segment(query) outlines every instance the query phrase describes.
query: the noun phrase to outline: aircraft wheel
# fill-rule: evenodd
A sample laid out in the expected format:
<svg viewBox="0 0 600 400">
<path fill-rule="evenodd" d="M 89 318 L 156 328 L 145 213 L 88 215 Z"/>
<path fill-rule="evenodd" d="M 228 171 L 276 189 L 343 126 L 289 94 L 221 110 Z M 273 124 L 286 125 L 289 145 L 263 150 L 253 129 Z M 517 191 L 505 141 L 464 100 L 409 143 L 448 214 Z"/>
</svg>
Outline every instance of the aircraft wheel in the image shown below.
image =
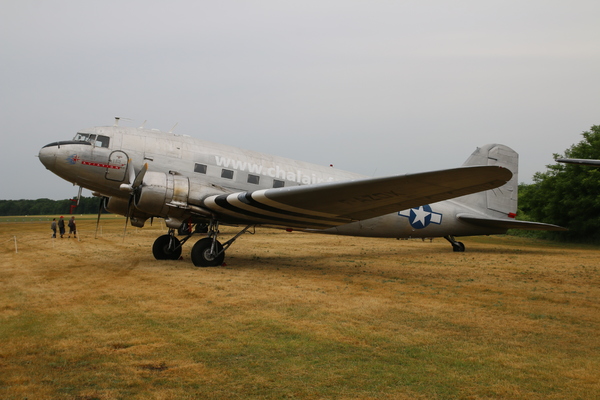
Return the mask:
<svg viewBox="0 0 600 400">
<path fill-rule="evenodd" d="M 216 245 L 216 251 L 221 253 L 217 256 L 211 253 L 211 249 L 213 240 L 210 238 L 203 238 L 198 241 L 192 248 L 191 253 L 191 258 L 194 265 L 198 267 L 204 267 L 217 266 L 222 265 L 225 257 L 225 253 L 220 251 L 222 251 L 223 247 L 217 240 Z"/>
<path fill-rule="evenodd" d="M 160 260 L 177 260 L 180 258 L 182 251 L 179 240 L 173 236 L 167 234 L 161 236 L 156 239 L 153 245 L 152 250 L 155 259 Z M 173 247 L 176 250 L 172 250 Z M 169 246 L 171 243 L 172 247 Z"/>
<path fill-rule="evenodd" d="M 465 247 L 463 243 L 461 242 L 455 242 L 457 243 L 453 244 L 453 251 L 456 252 L 463 252 L 465 251 Z"/>
</svg>

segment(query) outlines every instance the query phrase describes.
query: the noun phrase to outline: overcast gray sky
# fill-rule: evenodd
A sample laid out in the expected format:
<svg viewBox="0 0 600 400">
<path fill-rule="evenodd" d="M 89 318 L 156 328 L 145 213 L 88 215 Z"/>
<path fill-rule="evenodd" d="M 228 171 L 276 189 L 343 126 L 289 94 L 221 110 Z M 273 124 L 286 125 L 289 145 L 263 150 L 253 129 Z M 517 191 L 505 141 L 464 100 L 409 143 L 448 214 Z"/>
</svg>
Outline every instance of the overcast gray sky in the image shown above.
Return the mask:
<svg viewBox="0 0 600 400">
<path fill-rule="evenodd" d="M 560 153 L 582 139 L 581 133 L 600 122 L 600 4 L 599 0 L 377 1 L 328 0 L 310 1 L 160 1 L 0 0 L 0 116 L 2 121 L 0 155 L 0 199 L 43 198 L 61 199 L 75 196 L 78 190 L 46 170 L 35 156 L 44 144 L 72 138 L 78 129 L 112 124 L 116 115 L 133 119 L 122 123 L 137 126 L 148 119 L 147 127 L 168 131 L 177 122 L 177 133 L 376 176 L 450 168 L 461 165 L 477 146 L 494 142 L 508 145 L 520 154 L 519 182 L 531 183 L 533 174 L 553 162 L 552 153 Z"/>
</svg>

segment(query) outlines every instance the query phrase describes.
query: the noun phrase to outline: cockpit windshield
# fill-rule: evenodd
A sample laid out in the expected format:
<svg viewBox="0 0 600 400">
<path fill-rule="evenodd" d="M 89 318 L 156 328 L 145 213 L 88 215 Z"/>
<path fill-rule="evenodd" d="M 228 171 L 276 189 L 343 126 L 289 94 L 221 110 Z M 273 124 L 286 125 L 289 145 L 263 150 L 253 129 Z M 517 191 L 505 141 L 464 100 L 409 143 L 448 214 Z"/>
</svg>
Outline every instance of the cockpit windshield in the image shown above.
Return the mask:
<svg viewBox="0 0 600 400">
<path fill-rule="evenodd" d="M 81 133 L 77 133 L 75 137 L 74 136 L 74 141 L 79 141 L 88 142 L 97 147 L 109 148 L 110 138 L 107 136 L 93 134 Z"/>
</svg>

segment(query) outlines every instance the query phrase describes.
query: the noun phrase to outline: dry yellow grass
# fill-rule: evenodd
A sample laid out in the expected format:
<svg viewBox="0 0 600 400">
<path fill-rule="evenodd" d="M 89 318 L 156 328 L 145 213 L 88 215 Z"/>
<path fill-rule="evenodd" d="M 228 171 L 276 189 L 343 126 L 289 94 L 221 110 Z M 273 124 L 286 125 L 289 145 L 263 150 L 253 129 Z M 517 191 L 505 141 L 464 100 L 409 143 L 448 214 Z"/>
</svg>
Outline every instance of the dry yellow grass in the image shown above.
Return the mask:
<svg viewBox="0 0 600 400">
<path fill-rule="evenodd" d="M 124 241 L 122 237 L 123 219 L 104 219 L 101 238 L 93 239 L 95 219 L 79 219 L 79 239 L 50 239 L 49 222 L 0 223 L 0 399 L 35 399 L 322 398 L 351 399 L 399 398 L 485 398 L 590 399 L 600 397 L 600 306 L 600 248 L 567 245 L 512 237 L 463 238 L 468 252 L 454 254 L 445 239 L 429 241 L 352 238 L 263 230 L 242 237 L 228 250 L 225 267 L 196 269 L 189 259 L 189 245 L 183 250 L 184 261 L 155 261 L 151 254 L 152 241 L 165 230 L 161 224 L 142 229 L 129 228 Z M 229 238 L 236 230 L 223 228 L 224 237 Z M 13 245 L 17 235 L 18 254 Z"/>
</svg>

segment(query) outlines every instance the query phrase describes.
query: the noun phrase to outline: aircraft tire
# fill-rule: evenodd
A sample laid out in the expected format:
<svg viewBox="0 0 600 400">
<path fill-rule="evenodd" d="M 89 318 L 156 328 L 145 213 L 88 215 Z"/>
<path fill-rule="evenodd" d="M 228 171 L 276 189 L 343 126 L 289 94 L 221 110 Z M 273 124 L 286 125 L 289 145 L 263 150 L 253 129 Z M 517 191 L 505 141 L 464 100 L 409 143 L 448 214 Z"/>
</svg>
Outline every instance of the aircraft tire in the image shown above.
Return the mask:
<svg viewBox="0 0 600 400">
<path fill-rule="evenodd" d="M 216 241 L 216 250 L 221 253 L 215 257 L 210 252 L 212 244 L 212 238 L 203 238 L 196 242 L 191 251 L 191 258 L 194 265 L 198 267 L 205 267 L 218 266 L 222 265 L 225 257 L 225 253 L 220 251 L 222 251 L 223 247 L 220 242 Z"/>
<path fill-rule="evenodd" d="M 453 251 L 456 252 L 464 252 L 465 250 L 465 245 L 461 242 L 455 242 L 457 243 L 453 244 Z"/>
<path fill-rule="evenodd" d="M 181 257 L 182 249 L 179 245 L 180 245 L 180 241 L 176 238 L 167 234 L 161 236 L 156 239 L 153 245 L 152 250 L 155 259 L 160 260 L 177 260 Z M 168 248 L 172 237 L 177 248 L 173 252 Z"/>
</svg>

